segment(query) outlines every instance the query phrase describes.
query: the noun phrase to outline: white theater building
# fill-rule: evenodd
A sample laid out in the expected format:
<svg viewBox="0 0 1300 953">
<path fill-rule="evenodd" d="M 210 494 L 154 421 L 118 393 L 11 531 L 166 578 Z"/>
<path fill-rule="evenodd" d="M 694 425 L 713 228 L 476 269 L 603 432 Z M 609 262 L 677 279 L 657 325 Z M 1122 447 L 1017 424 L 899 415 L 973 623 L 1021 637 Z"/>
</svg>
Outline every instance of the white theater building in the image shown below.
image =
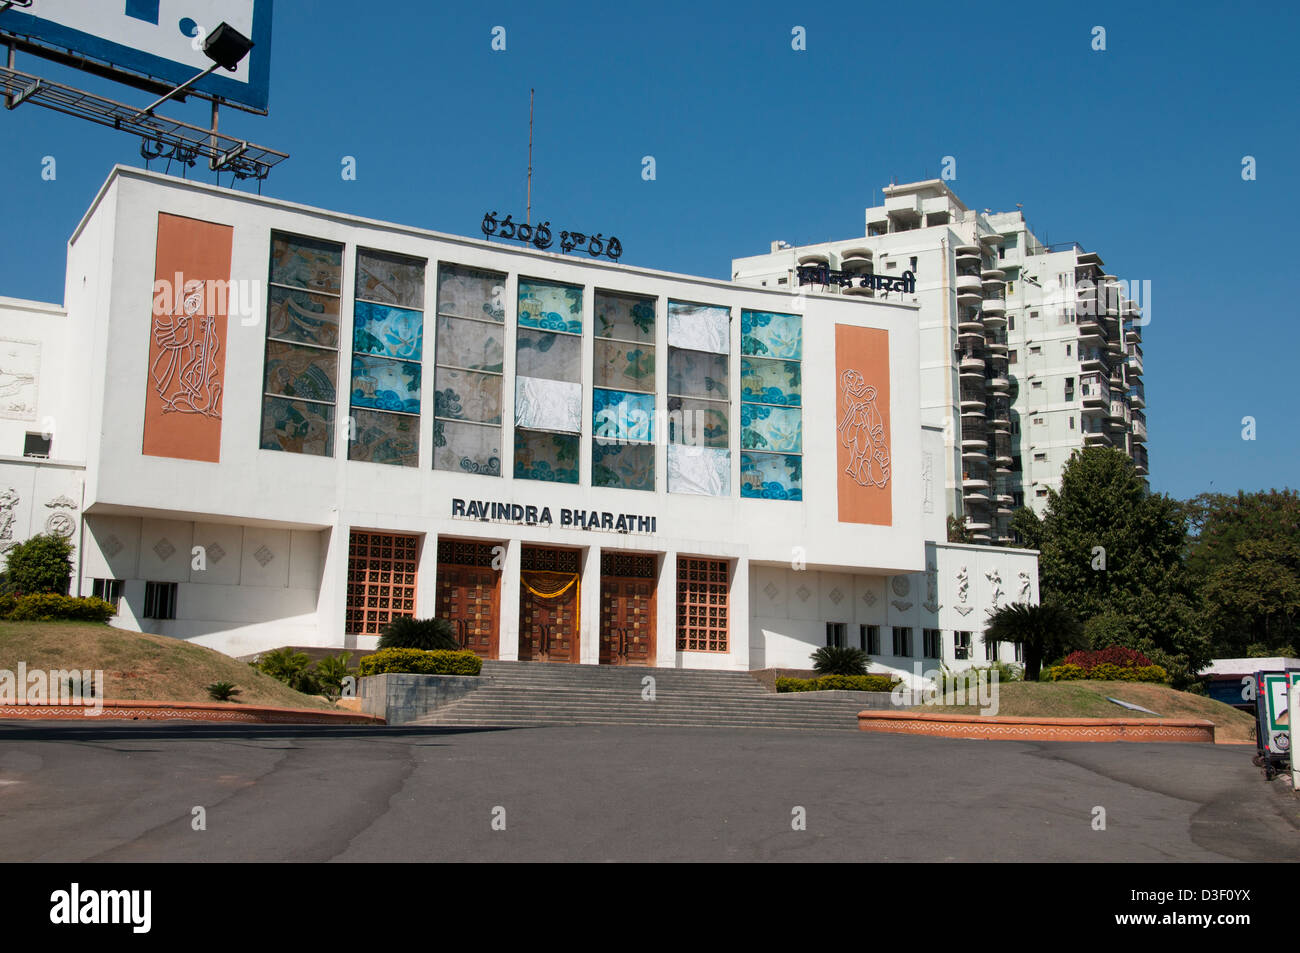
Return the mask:
<svg viewBox="0 0 1300 953">
<path fill-rule="evenodd" d="M 465 645 L 487 658 L 730 669 L 807 668 L 811 651 L 829 642 L 867 647 L 878 670 L 1014 659 L 1012 646 L 984 646 L 980 634 L 991 606 L 1038 599 L 1034 552 L 945 543 L 944 433 L 921 425 L 917 306 L 893 300 L 780 290 L 649 270 L 611 259 L 588 242 L 562 254 L 559 222 L 550 246 L 453 236 L 296 205 L 121 167 L 115 169 L 69 240 L 65 302 L 59 307 L 0 298 L 0 548 L 42 531 L 62 532 L 76 543 L 76 589 L 119 600 L 115 625 L 187 639 L 239 656 L 281 645 L 369 648 L 393 615 L 448 617 Z"/>
</svg>

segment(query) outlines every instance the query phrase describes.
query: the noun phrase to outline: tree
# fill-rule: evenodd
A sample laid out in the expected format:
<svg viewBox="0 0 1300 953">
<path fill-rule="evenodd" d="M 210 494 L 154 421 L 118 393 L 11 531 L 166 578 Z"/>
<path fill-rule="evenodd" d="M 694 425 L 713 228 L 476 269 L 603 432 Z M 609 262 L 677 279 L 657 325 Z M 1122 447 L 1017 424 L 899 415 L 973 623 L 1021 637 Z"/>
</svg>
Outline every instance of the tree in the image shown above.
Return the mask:
<svg viewBox="0 0 1300 953">
<path fill-rule="evenodd" d="M 1033 549 L 1040 549 L 1042 544 L 1043 524 L 1034 510 L 1028 507 L 1020 507 L 1013 512 L 1009 525 L 1012 535 L 1022 547 Z"/>
<path fill-rule="evenodd" d="M 1038 679 L 1044 660 L 1052 660 L 1086 644 L 1081 626 L 1069 612 L 1059 605 L 1049 604 L 1034 605 L 1018 603 L 996 608 L 989 613 L 984 634 L 986 642 L 1005 642 L 1022 645 L 1024 654 L 1026 680 L 1033 681 Z"/>
<path fill-rule="evenodd" d="M 47 593 L 67 594 L 72 573 L 72 544 L 64 537 L 53 534 L 40 534 L 12 547 L 8 552 L 6 568 L 6 589 L 11 592 L 24 594 Z"/>
<path fill-rule="evenodd" d="M 866 652 L 856 647 L 829 646 L 819 648 L 811 654 L 815 670 L 819 675 L 845 675 L 850 676 L 866 674 L 870 658 Z"/>
<path fill-rule="evenodd" d="M 947 520 L 947 542 L 952 543 L 964 543 L 968 544 L 974 542 L 973 534 L 966 525 L 964 519 L 958 515 L 948 515 Z"/>
<path fill-rule="evenodd" d="M 380 649 L 393 648 L 410 648 L 424 650 L 455 650 L 460 648 L 455 632 L 450 622 L 446 619 L 432 618 L 422 620 L 407 616 L 399 616 L 392 619 L 381 633 L 378 645 Z"/>
<path fill-rule="evenodd" d="M 1255 493 L 1203 494 L 1185 504 L 1198 531 L 1189 549 L 1188 566 L 1204 610 L 1204 620 L 1215 654 L 1226 656 L 1246 656 L 1254 645 L 1267 654 L 1275 654 L 1300 641 L 1300 492 L 1286 489 Z"/>
</svg>

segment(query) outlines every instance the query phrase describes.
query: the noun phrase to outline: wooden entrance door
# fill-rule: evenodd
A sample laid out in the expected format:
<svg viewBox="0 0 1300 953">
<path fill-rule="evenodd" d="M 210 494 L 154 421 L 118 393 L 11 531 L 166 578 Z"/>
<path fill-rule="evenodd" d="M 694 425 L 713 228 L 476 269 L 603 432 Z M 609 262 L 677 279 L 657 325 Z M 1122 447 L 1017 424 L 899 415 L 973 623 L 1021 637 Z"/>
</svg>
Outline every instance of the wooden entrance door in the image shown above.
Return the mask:
<svg viewBox="0 0 1300 953">
<path fill-rule="evenodd" d="M 462 648 L 475 652 L 482 659 L 498 658 L 500 572 L 492 568 L 494 545 L 453 540 L 440 540 L 438 545 L 437 594 L 438 615 L 451 623 Z"/>
<path fill-rule="evenodd" d="M 552 597 L 539 596 L 529 589 L 529 585 L 542 592 L 549 592 L 560 588 L 579 572 L 579 555 L 577 551 L 524 547 L 521 558 L 519 637 L 519 660 L 576 663 L 580 661 L 579 617 L 579 584 L 569 585 L 562 594 Z"/>
<path fill-rule="evenodd" d="M 655 665 L 655 592 L 656 558 L 652 555 L 616 554 L 606 553 L 602 555 L 600 638 L 600 664 L 651 666 Z"/>
</svg>

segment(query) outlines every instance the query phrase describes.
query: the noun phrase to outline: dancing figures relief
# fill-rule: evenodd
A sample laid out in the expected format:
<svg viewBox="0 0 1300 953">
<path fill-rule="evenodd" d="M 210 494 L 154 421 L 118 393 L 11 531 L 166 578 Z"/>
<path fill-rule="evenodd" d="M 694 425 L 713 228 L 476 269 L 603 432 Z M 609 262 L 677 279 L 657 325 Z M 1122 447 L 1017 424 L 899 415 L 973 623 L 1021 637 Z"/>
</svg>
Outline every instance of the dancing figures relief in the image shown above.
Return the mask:
<svg viewBox="0 0 1300 953">
<path fill-rule="evenodd" d="M 850 450 L 850 459 L 845 471 L 858 486 L 884 487 L 888 485 L 890 474 L 890 452 L 882 418 L 877 406 L 877 387 L 867 384 L 861 372 L 850 368 L 841 373 L 840 384 L 843 415 L 838 427 L 842 445 Z"/>
</svg>

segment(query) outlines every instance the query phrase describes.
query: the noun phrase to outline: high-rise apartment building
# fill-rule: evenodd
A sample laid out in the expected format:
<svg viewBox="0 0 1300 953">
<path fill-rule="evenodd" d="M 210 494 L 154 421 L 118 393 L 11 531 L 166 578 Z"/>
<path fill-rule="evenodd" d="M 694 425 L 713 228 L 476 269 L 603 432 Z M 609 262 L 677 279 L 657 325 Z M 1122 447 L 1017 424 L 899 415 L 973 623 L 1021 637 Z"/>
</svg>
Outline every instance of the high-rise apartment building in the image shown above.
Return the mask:
<svg viewBox="0 0 1300 953">
<path fill-rule="evenodd" d="M 948 514 L 961 515 L 977 542 L 1011 542 L 1010 519 L 1015 506 L 1029 505 L 1041 514 L 1049 488 L 1059 487 L 1062 469 L 1074 450 L 1087 446 L 1114 446 L 1131 455 L 1141 475 L 1147 473 L 1145 402 L 1142 384 L 1141 314 L 1139 286 L 1104 271 L 1102 259 L 1076 245 L 1046 246 L 1031 232 L 1021 212 L 995 213 L 970 210 L 941 179 L 885 187 L 883 205 L 865 210 L 865 236 L 805 246 L 774 242 L 768 254 L 733 260 L 732 278 L 740 283 L 790 291 L 798 308 L 798 294 L 830 294 L 903 301 L 919 305 L 921 411 L 923 424 L 944 428 L 944 460 L 923 460 L 922 469 L 932 480 L 943 474 Z"/>
</svg>

